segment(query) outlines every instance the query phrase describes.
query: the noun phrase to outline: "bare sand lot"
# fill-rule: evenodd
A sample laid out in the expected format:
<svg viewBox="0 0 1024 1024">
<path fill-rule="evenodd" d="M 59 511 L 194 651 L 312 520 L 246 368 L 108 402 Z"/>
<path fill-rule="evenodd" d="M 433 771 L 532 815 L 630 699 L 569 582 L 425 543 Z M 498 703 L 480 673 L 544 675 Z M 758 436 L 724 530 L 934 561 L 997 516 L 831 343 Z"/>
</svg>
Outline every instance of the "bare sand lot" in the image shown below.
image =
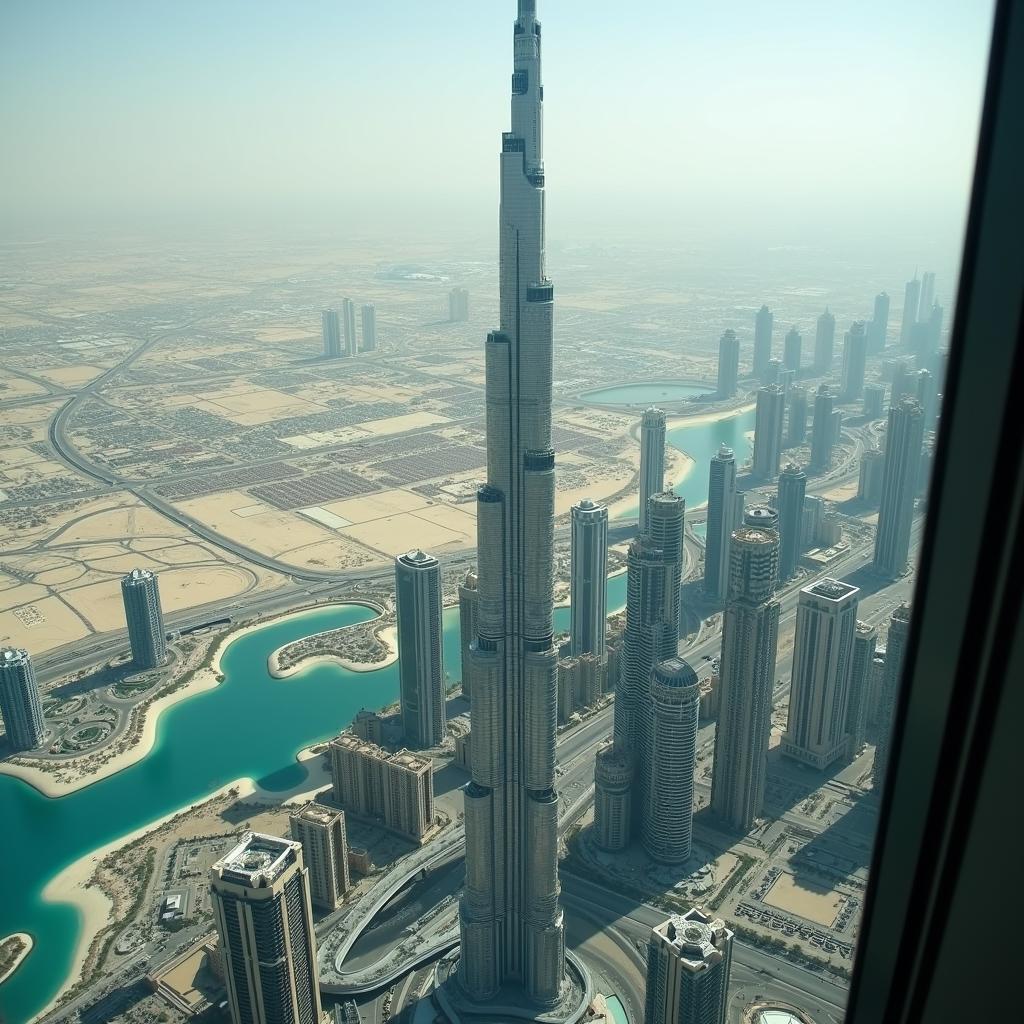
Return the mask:
<svg viewBox="0 0 1024 1024">
<path fill-rule="evenodd" d="M 0 573 L 0 611 L 4 611 L 21 605 L 39 601 L 48 596 L 48 591 L 46 587 L 33 583 L 23 583 L 15 578 L 6 574 Z"/>
<path fill-rule="evenodd" d="M 89 635 L 90 631 L 84 622 L 67 606 L 59 598 L 51 596 L 16 609 L 0 612 L 0 644 L 26 647 L 34 654 L 39 654 Z"/>
<path fill-rule="evenodd" d="M 329 503 L 321 506 L 326 510 L 347 520 L 352 524 L 357 524 L 426 507 L 430 503 L 427 499 L 410 491 L 401 489 L 383 491 L 364 497 L 360 497 Z"/>
<path fill-rule="evenodd" d="M 0 385 L 0 401 L 4 402 L 47 393 L 47 389 L 40 384 L 27 378 L 7 374 Z"/>
<path fill-rule="evenodd" d="M 90 382 L 105 371 L 105 367 L 88 364 L 79 364 L 74 366 L 65 366 L 40 369 L 36 371 L 39 376 L 56 384 L 73 389 Z"/>
<path fill-rule="evenodd" d="M 346 528 L 344 533 L 387 556 L 392 557 L 419 546 L 433 554 L 468 546 L 475 541 L 475 524 L 471 535 L 462 529 L 456 530 L 420 517 L 426 509 L 416 513 L 404 513 L 372 521 Z"/>
<path fill-rule="evenodd" d="M 317 336 L 320 332 L 320 327 L 311 325 L 307 328 L 297 325 L 292 325 L 262 328 L 254 332 L 255 338 L 260 341 L 279 342 L 302 340 Z"/>
<path fill-rule="evenodd" d="M 362 429 L 371 434 L 379 436 L 401 433 L 412 430 L 451 422 L 448 418 L 436 414 L 424 412 L 417 412 L 389 418 L 366 422 L 361 425 Z"/>
<path fill-rule="evenodd" d="M 380 560 L 376 553 L 348 538 L 337 536 L 330 540 L 285 551 L 280 557 L 288 563 L 299 567 L 337 571 L 346 571 L 361 568 L 375 563 L 379 564 Z"/>
<path fill-rule="evenodd" d="M 166 613 L 212 602 L 226 601 L 248 590 L 252 583 L 252 575 L 241 567 L 217 565 L 197 568 L 159 569 L 160 603 Z M 74 589 L 65 594 L 65 599 L 90 625 L 95 632 L 103 632 L 124 627 L 124 613 L 119 578 Z"/>
<path fill-rule="evenodd" d="M 763 899 L 765 903 L 819 924 L 825 927 L 830 927 L 834 921 L 842 903 L 841 895 L 834 890 L 819 892 L 799 886 L 793 875 L 783 872 Z"/>
</svg>

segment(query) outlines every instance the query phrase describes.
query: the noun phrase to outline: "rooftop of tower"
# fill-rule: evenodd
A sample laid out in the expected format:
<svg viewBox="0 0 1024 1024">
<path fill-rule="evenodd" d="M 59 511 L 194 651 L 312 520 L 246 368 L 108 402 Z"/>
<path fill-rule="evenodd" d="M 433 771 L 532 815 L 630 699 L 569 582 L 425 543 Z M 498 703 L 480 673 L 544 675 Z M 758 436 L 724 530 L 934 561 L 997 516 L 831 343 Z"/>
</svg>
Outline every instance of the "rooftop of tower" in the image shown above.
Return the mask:
<svg viewBox="0 0 1024 1024">
<path fill-rule="evenodd" d="M 695 671 L 687 661 L 679 657 L 674 657 L 665 660 L 655 665 L 653 672 L 656 682 L 663 686 L 680 688 L 698 685 L 698 679 Z"/>
<path fill-rule="evenodd" d="M 123 578 L 123 582 L 129 585 L 154 578 L 154 574 L 151 570 L 142 568 L 134 568 Z"/>
<path fill-rule="evenodd" d="M 329 825 L 342 815 L 341 811 L 329 808 L 323 805 L 311 802 L 291 816 L 319 825 Z"/>
<path fill-rule="evenodd" d="M 399 556 L 398 561 L 411 566 L 419 568 L 429 567 L 438 564 L 438 560 L 433 556 L 418 548 L 409 551 Z"/>
<path fill-rule="evenodd" d="M 717 962 L 721 955 L 721 949 L 729 934 L 724 921 L 704 913 L 695 908 L 682 915 L 674 915 L 653 930 L 662 940 L 672 946 L 678 958 L 691 970 L 701 970 L 711 962 Z"/>
<path fill-rule="evenodd" d="M 772 530 L 749 526 L 743 526 L 733 532 L 732 538 L 742 543 L 758 545 L 773 545 L 778 543 L 777 534 Z"/>
<path fill-rule="evenodd" d="M 838 601 L 857 593 L 859 588 L 832 578 L 825 578 L 803 588 L 803 592 L 831 601 Z"/>
<path fill-rule="evenodd" d="M 212 866 L 212 871 L 217 877 L 252 888 L 262 888 L 274 881 L 289 866 L 294 863 L 302 844 L 280 837 L 250 831 L 243 834 L 241 841 L 226 855 Z"/>
<path fill-rule="evenodd" d="M 21 664 L 29 660 L 29 654 L 25 649 L 15 648 L 4 648 L 0 654 L 0 659 L 5 664 Z"/>
</svg>

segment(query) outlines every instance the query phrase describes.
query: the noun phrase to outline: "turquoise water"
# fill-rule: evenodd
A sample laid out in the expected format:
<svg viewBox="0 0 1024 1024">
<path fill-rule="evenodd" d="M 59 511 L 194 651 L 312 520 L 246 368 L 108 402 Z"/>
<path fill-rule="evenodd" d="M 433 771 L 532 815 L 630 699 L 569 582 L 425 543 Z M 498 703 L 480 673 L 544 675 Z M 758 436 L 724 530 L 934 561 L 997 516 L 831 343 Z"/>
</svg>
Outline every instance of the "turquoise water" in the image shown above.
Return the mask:
<svg viewBox="0 0 1024 1024">
<path fill-rule="evenodd" d="M 283 644 L 318 631 L 361 622 L 374 615 L 369 609 L 351 605 L 313 611 L 268 625 L 233 642 L 221 658 L 225 682 L 168 710 L 161 716 L 154 750 L 141 762 L 83 790 L 58 799 L 48 799 L 19 780 L 0 775 L 0 819 L 5 827 L 1 856 L 0 937 L 16 931 L 30 932 L 37 945 L 12 979 L 0 987 L 0 1012 L 9 1024 L 23 1024 L 51 998 L 69 972 L 80 926 L 77 911 L 69 905 L 45 903 L 41 895 L 46 883 L 68 865 L 101 846 L 195 802 L 235 779 L 251 777 L 264 789 L 282 791 L 298 785 L 307 773 L 294 757 L 302 748 L 337 734 L 361 707 L 382 707 L 398 698 L 397 664 L 371 673 L 352 673 L 330 664 L 315 667 L 287 680 L 273 680 L 266 671 L 267 655 Z M 753 428 L 753 412 L 670 431 L 667 440 L 697 462 L 678 490 L 692 509 L 707 501 L 707 463 L 722 441 L 735 448 L 739 464 L 750 454 L 743 433 Z M 446 669 L 454 680 L 460 677 L 458 613 L 453 607 L 444 613 L 444 653 Z M 608 580 L 608 611 L 623 607 L 625 599 L 625 574 Z M 556 609 L 556 630 L 568 630 L 569 611 Z"/>
<path fill-rule="evenodd" d="M 617 996 L 613 995 L 606 998 L 606 1004 L 614 1024 L 629 1024 L 628 1017 L 623 1005 Z"/>
<path fill-rule="evenodd" d="M 582 400 L 598 404 L 633 406 L 661 402 L 677 402 L 696 396 L 714 393 L 715 389 L 704 385 L 683 382 L 663 381 L 623 385 L 587 392 L 581 396 Z"/>
</svg>

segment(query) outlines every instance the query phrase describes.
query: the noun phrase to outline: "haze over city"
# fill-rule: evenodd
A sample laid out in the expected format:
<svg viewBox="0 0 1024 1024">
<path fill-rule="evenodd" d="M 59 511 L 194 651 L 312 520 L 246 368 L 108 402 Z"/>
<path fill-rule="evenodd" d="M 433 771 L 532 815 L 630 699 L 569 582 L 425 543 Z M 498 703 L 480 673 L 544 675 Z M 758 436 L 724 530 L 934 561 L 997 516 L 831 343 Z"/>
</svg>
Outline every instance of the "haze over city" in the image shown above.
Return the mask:
<svg viewBox="0 0 1024 1024">
<path fill-rule="evenodd" d="M 870 890 L 872 848 L 899 753 L 893 744 L 940 437 L 992 22 L 988 3 L 700 4 L 501 0 L 424 3 L 10 3 L 0 9 L 0 135 L 7 144 L 0 207 L 0 815 L 11 850 L 0 908 L 0 1020 L 15 1024 L 378 1024 L 531 1020 L 562 1024 L 840 1024 L 846 1016 Z"/>
</svg>

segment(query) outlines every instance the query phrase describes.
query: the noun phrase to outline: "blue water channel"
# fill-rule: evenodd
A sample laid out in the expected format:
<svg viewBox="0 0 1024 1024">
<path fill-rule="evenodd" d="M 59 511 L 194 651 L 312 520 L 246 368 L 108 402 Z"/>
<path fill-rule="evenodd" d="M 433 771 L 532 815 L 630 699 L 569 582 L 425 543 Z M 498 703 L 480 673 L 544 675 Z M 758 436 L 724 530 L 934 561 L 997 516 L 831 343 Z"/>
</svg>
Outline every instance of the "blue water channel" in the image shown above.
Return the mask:
<svg viewBox="0 0 1024 1024">
<path fill-rule="evenodd" d="M 375 613 L 363 606 L 347 605 L 315 610 L 274 622 L 234 640 L 220 661 L 225 680 L 216 688 L 187 699 L 161 715 L 155 746 L 145 760 L 77 792 L 52 800 L 19 780 L 0 775 L 0 817 L 5 831 L 0 850 L 0 937 L 20 930 L 32 934 L 36 947 L 11 979 L 0 987 L 0 1018 L 11 1024 L 24 1024 L 50 1000 L 70 971 L 81 920 L 74 906 L 46 902 L 41 895 L 48 881 L 81 857 L 174 811 L 189 807 L 230 782 L 247 777 L 271 792 L 289 790 L 303 781 L 307 772 L 294 758 L 301 749 L 336 735 L 362 707 L 383 707 L 398 698 L 397 664 L 368 673 L 349 672 L 336 665 L 318 665 L 285 680 L 272 679 L 267 670 L 267 656 L 284 644 L 319 631 L 364 622 Z M 668 441 L 694 458 L 696 465 L 679 489 L 691 508 L 707 500 L 707 462 L 723 440 L 736 449 L 739 463 L 749 454 L 743 433 L 751 428 L 751 412 L 670 432 Z M 444 612 L 444 654 L 446 670 L 454 680 L 461 676 L 457 608 Z M 608 610 L 620 608 L 625 600 L 625 574 L 608 580 Z M 556 631 L 568 630 L 568 608 L 556 609 Z"/>
</svg>

